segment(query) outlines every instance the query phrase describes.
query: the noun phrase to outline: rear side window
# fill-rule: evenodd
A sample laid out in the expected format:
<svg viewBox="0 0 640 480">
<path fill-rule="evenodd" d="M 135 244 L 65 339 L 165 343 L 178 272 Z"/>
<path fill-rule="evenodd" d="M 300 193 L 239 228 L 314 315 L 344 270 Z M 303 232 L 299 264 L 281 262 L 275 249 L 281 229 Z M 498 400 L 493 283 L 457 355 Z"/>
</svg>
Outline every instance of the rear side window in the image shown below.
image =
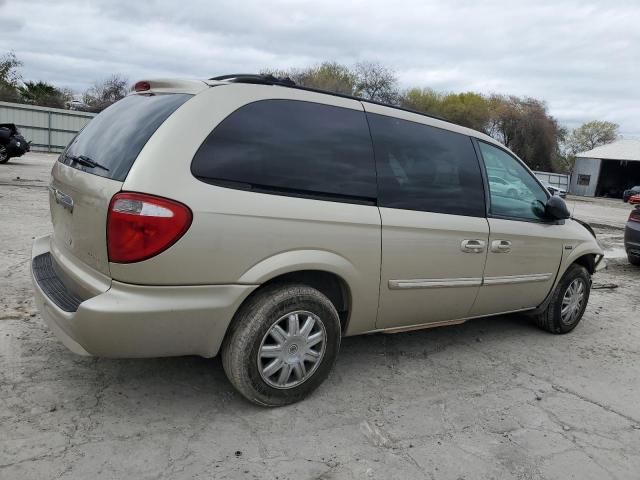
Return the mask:
<svg viewBox="0 0 640 480">
<path fill-rule="evenodd" d="M 288 100 L 264 100 L 248 104 L 235 111 L 218 125 L 204 142 L 194 157 L 191 168 L 193 175 L 208 183 L 263 192 L 341 201 L 374 203 L 376 195 L 375 169 L 371 141 L 364 112 L 309 102 Z"/>
<path fill-rule="evenodd" d="M 189 94 L 169 94 L 165 95 L 130 95 L 112 105 L 96 116 L 72 141 L 60 157 L 61 162 L 87 172 L 120 181 L 124 181 L 137 156 L 151 136 L 164 121 L 180 106 L 193 96 Z M 74 161 L 74 157 L 85 157 L 103 166 L 91 168 Z"/>
<path fill-rule="evenodd" d="M 424 211 L 449 214 L 481 217 L 485 216 L 485 201 L 482 178 L 479 164 L 471 139 L 464 135 L 413 122 L 375 114 L 368 114 L 374 145 L 379 187 L 378 196 L 380 206 L 384 207 Z"/>
</svg>

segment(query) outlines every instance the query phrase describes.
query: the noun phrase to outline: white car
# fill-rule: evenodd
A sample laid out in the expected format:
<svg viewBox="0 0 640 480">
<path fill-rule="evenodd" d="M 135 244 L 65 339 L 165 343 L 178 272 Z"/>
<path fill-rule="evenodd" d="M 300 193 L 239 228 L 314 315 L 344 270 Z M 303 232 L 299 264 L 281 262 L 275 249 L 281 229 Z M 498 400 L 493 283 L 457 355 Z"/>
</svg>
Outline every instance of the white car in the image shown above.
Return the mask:
<svg viewBox="0 0 640 480">
<path fill-rule="evenodd" d="M 545 182 L 543 182 L 543 183 L 549 192 L 554 196 L 559 196 L 562 198 L 566 198 L 567 192 L 566 190 L 556 186 L 551 185 Z"/>
<path fill-rule="evenodd" d="M 488 180 L 490 184 L 491 192 L 496 195 L 509 197 L 512 198 L 519 198 L 525 194 L 526 190 L 521 182 L 515 182 L 509 181 L 495 175 L 489 175 Z"/>
</svg>

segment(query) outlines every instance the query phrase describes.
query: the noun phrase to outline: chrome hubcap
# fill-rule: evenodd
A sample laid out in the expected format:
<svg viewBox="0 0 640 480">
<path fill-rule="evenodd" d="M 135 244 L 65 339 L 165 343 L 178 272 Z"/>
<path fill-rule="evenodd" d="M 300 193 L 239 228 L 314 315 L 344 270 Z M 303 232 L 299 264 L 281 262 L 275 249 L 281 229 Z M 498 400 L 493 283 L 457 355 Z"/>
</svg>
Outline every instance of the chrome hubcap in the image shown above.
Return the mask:
<svg viewBox="0 0 640 480">
<path fill-rule="evenodd" d="M 318 316 L 308 311 L 296 311 L 283 316 L 274 323 L 262 339 L 258 353 L 258 370 L 263 380 L 272 387 L 283 389 L 296 387 L 311 377 L 321 362 L 325 352 L 327 334 L 324 325 Z"/>
<path fill-rule="evenodd" d="M 585 287 L 584 282 L 580 279 L 575 279 L 570 284 L 564 294 L 562 302 L 561 313 L 561 319 L 564 324 L 573 324 L 582 310 L 585 293 Z"/>
</svg>

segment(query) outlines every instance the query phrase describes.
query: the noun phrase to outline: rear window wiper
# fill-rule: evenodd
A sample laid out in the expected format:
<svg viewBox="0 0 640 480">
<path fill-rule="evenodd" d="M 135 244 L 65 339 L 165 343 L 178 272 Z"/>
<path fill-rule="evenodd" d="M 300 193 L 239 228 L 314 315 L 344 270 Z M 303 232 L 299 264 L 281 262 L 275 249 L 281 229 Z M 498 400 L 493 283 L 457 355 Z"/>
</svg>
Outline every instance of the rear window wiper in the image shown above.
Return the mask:
<svg viewBox="0 0 640 480">
<path fill-rule="evenodd" d="M 66 157 L 71 160 L 71 161 L 82 165 L 91 168 L 99 168 L 106 171 L 109 171 L 109 169 L 88 157 L 84 155 L 78 155 L 76 156 L 70 155 Z"/>
</svg>

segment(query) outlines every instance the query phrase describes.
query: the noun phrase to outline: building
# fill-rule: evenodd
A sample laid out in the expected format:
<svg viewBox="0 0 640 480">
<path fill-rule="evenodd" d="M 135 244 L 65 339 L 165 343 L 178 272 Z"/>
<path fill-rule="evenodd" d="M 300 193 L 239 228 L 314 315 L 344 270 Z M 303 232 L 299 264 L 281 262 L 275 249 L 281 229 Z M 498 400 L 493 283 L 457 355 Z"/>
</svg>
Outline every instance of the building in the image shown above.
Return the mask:
<svg viewBox="0 0 640 480">
<path fill-rule="evenodd" d="M 640 140 L 628 139 L 622 139 L 576 155 L 576 160 L 571 178 L 571 182 L 569 192 L 576 195 L 589 196 L 621 197 L 624 190 L 640 184 Z"/>
</svg>

